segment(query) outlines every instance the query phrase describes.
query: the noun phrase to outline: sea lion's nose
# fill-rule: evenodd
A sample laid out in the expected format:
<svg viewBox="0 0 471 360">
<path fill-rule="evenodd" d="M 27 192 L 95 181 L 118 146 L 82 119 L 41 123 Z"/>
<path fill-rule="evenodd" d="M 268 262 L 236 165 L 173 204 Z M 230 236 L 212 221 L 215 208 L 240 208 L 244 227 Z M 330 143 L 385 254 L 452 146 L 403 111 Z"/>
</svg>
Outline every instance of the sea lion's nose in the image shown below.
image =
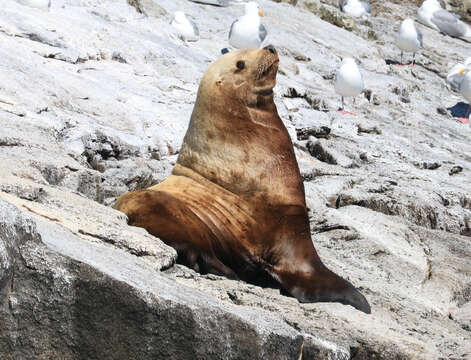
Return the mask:
<svg viewBox="0 0 471 360">
<path fill-rule="evenodd" d="M 269 45 L 265 47 L 264 48 L 264 49 L 269 51 L 273 54 L 276 54 L 277 52 L 274 46 L 270 44 L 271 45 Z"/>
</svg>

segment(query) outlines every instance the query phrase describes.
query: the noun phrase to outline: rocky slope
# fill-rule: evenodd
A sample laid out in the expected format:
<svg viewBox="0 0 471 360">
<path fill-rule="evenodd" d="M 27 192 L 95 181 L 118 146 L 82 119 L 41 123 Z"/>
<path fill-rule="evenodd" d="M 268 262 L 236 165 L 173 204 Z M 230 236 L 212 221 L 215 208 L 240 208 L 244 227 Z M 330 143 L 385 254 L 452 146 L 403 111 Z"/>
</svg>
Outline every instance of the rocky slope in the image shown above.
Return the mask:
<svg viewBox="0 0 471 360">
<path fill-rule="evenodd" d="M 361 289 L 372 305 L 372 316 L 338 304 L 301 304 L 272 290 L 209 275 L 204 277 L 175 263 L 176 252 L 141 229 L 128 227 L 124 216 L 109 207 L 120 194 L 157 183 L 167 176 L 175 161 L 190 116 L 199 81 L 206 68 L 226 46 L 229 24 L 244 11 L 242 6 L 215 7 L 184 0 L 53 0 L 50 11 L 35 9 L 7 0 L 0 13 L 0 336 L 1 359 L 168 359 L 471 359 L 471 180 L 471 128 L 454 120 L 466 109 L 461 97 L 447 88 L 444 81 L 448 68 L 470 55 L 468 41 L 446 37 L 421 25 L 425 46 L 414 68 L 395 66 L 399 53 L 392 41 L 400 19 L 415 16 L 417 1 L 372 1 L 374 17 L 354 20 L 339 13 L 336 0 L 284 2 L 260 1 L 269 34 L 265 44 L 272 43 L 281 55 L 276 98 L 278 110 L 292 136 L 305 183 L 315 246 L 326 264 Z M 362 68 L 367 91 L 348 107 L 358 116 L 337 114 L 339 100 L 332 87 L 333 73 L 344 56 L 353 56 Z M 201 41 L 194 43 L 182 43 L 168 25 L 173 11 L 183 9 L 200 25 Z"/>
</svg>

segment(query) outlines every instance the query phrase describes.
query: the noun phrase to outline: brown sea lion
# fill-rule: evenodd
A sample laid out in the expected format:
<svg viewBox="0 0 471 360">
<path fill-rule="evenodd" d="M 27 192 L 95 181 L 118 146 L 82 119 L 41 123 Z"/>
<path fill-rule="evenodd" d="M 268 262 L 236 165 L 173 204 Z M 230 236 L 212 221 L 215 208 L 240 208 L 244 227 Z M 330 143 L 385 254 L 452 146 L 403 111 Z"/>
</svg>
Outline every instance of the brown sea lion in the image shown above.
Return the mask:
<svg viewBox="0 0 471 360">
<path fill-rule="evenodd" d="M 176 164 L 171 174 L 165 181 L 148 189 L 136 191 L 120 196 L 114 207 L 128 215 L 130 225 L 142 227 L 177 250 L 179 262 L 202 273 L 212 273 L 267 286 L 276 285 L 302 302 L 338 302 L 351 305 L 367 314 L 371 311 L 367 300 L 349 282 L 332 272 L 320 261 L 312 242 L 303 184 L 290 137 L 277 112 L 273 97 L 279 60 L 274 47 L 268 46 L 263 49 L 235 51 L 222 56 L 210 66 L 202 79 L 188 129 Z"/>
</svg>

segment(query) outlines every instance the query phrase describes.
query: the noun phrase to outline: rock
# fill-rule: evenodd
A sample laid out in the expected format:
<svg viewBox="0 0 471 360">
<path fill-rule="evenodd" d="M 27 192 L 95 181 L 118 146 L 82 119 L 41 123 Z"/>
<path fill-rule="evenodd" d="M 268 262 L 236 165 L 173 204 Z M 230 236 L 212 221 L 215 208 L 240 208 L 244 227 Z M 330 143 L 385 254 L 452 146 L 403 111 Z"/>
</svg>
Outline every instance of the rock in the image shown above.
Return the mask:
<svg viewBox="0 0 471 360">
<path fill-rule="evenodd" d="M 399 20 L 417 15 L 418 0 L 371 0 L 373 15 L 365 19 L 344 18 L 336 0 L 303 0 L 292 6 L 286 2 L 263 1 L 268 39 L 277 49 L 281 60 L 274 100 L 294 144 L 304 185 L 315 247 L 325 264 L 360 288 L 372 305 L 372 315 L 366 316 L 338 303 L 301 304 L 275 289 L 266 289 L 212 275 L 201 275 L 176 264 L 177 252 L 140 228 L 129 227 L 125 216 L 111 208 L 117 195 L 165 180 L 175 163 L 204 71 L 226 46 L 229 25 L 244 11 L 235 1 L 224 9 L 190 1 L 155 1 L 69 0 L 54 2 L 46 17 L 14 1 L 5 1 L 0 12 L 0 56 L 2 60 L 0 99 L 0 197 L 17 207 L 3 205 L 0 227 L 0 347 L 9 359 L 92 358 L 222 358 L 298 358 L 302 348 L 303 358 L 445 359 L 466 357 L 470 348 L 468 320 L 471 222 L 470 128 L 454 120 L 467 110 L 467 102 L 445 86 L 446 73 L 455 63 L 463 61 L 470 45 L 418 24 L 426 44 L 417 55 L 415 67 L 398 67 L 400 54 L 393 41 Z M 354 57 L 362 71 L 367 91 L 353 103 L 347 99 L 348 110 L 357 116 L 336 113 L 340 100 L 333 88 L 333 76 L 343 57 Z M 169 28 L 169 15 L 183 6 L 186 13 L 197 21 L 203 35 L 198 43 L 183 44 Z M 465 17 L 465 3 L 453 0 L 441 5 Z"/>
<path fill-rule="evenodd" d="M 198 3 L 224 7 L 229 5 L 230 1 L 228 0 L 189 0 Z"/>
<path fill-rule="evenodd" d="M 382 133 L 382 131 L 375 126 L 369 127 L 362 124 L 359 124 L 358 127 L 358 133 L 362 133 L 371 134 L 381 135 Z"/>
<path fill-rule="evenodd" d="M 310 137 L 308 142 L 306 146 L 312 156 L 321 161 L 330 164 L 335 165 L 339 165 L 343 167 L 348 167 L 352 166 L 352 161 L 345 156 L 333 149 L 329 147 L 327 141 L 323 139 L 315 139 L 314 137 Z"/>
<path fill-rule="evenodd" d="M 35 230 L 35 222 L 29 217 L 24 215 L 14 206 L 0 199 L 0 288 L 0 299 L 5 305 L 5 300 L 10 290 L 9 287 L 12 281 L 14 273 L 14 269 L 19 253 L 19 248 L 29 242 L 38 244 L 40 240 Z"/>
<path fill-rule="evenodd" d="M 466 305 L 461 308 L 451 312 L 451 318 L 459 323 L 462 328 L 468 331 L 471 331 L 471 303 L 468 302 Z"/>
<path fill-rule="evenodd" d="M 296 128 L 297 139 L 300 140 L 306 140 L 311 136 L 317 138 L 328 138 L 329 135 L 331 131 L 329 127 L 325 126 L 321 126 L 317 128 Z"/>
<path fill-rule="evenodd" d="M 345 29 L 349 31 L 353 30 L 355 25 L 351 19 L 347 16 L 342 15 L 341 13 L 334 10 L 332 10 L 328 7 L 321 5 L 319 6 L 313 1 L 305 3 L 305 7 L 310 11 L 321 18 L 323 20 L 337 26 Z"/>
<path fill-rule="evenodd" d="M 418 167 L 418 168 L 430 170 L 434 170 L 439 168 L 440 166 L 441 168 L 441 164 L 440 164 L 436 162 L 424 162 L 422 163 L 415 163 L 414 165 Z"/>
<path fill-rule="evenodd" d="M 301 354 L 321 354 L 326 357 L 348 358 L 350 354 L 349 349 L 331 345 L 299 332 L 279 319 L 265 312 L 228 306 L 196 290 L 185 288 L 157 273 L 150 267 L 134 256 L 102 246 L 81 241 L 59 225 L 41 221 L 37 222 L 0 198 L 0 286 L 0 299 L 4 305 L 0 309 L 0 344 L 4 360 L 19 358 L 99 358 L 179 359 L 194 358 L 217 359 L 223 354 L 228 359 L 250 358 L 257 359 L 269 358 L 290 359 L 296 358 Z"/>
<path fill-rule="evenodd" d="M 460 173 L 463 171 L 463 167 L 461 166 L 454 166 L 450 169 L 449 174 L 450 176 Z"/>
<path fill-rule="evenodd" d="M 271 0 L 278 3 L 283 2 L 287 3 L 291 5 L 296 6 L 298 2 L 298 0 Z"/>
<path fill-rule="evenodd" d="M 159 18 L 166 15 L 167 13 L 168 12 L 155 1 L 153 0 L 127 0 L 128 4 L 136 9 L 137 12 L 144 14 L 151 17 Z"/>
</svg>

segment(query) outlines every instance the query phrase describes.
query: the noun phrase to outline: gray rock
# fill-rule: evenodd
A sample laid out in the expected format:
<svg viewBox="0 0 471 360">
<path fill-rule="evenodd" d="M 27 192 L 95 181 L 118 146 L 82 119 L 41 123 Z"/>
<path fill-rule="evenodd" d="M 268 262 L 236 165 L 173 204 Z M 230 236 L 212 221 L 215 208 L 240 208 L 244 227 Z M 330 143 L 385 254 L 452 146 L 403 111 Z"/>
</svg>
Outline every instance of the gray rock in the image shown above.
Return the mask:
<svg viewBox="0 0 471 360">
<path fill-rule="evenodd" d="M 307 148 L 312 156 L 321 161 L 333 165 L 339 165 L 343 167 L 352 167 L 352 161 L 345 156 L 336 151 L 335 149 L 329 148 L 327 140 L 321 139 L 316 139 L 311 136 L 308 141 Z"/>
<path fill-rule="evenodd" d="M 59 225 L 41 220 L 37 223 L 10 204 L 0 198 L 0 247 L 1 251 L 0 294 L 3 305 L 0 309 L 0 344 L 3 359 L 89 358 L 150 359 L 218 359 L 266 358 L 293 359 L 302 354 L 320 354 L 346 360 L 350 354 L 348 349 L 330 345 L 297 331 L 281 320 L 265 312 L 226 305 L 196 290 L 183 287 L 159 274 L 139 259 L 124 252 L 84 242 Z M 3 260 L 6 253 L 8 263 Z"/>
<path fill-rule="evenodd" d="M 229 5 L 230 4 L 230 0 L 189 0 L 197 3 L 205 4 L 209 5 L 220 6 L 224 7 Z"/>
<path fill-rule="evenodd" d="M 247 358 L 248 349 L 259 357 L 282 356 L 298 359 L 303 346 L 303 358 L 449 359 L 466 357 L 470 348 L 468 321 L 471 219 L 471 159 L 469 153 L 470 126 L 456 122 L 466 105 L 460 95 L 449 90 L 444 81 L 447 72 L 456 62 L 462 62 L 470 48 L 467 42 L 451 38 L 418 24 L 425 40 L 414 67 L 396 67 L 400 54 L 393 41 L 400 20 L 416 15 L 418 1 L 371 1 L 373 15 L 367 19 L 346 18 L 339 9 L 337 0 L 301 0 L 294 7 L 285 2 L 260 0 L 268 35 L 265 44 L 274 44 L 281 58 L 274 101 L 293 141 L 305 187 L 315 246 L 325 264 L 362 289 L 374 309 L 368 317 L 340 304 L 300 304 L 274 290 L 193 272 L 175 264 L 177 252 L 143 230 L 128 226 L 124 215 L 109 208 L 120 194 L 163 181 L 174 166 L 204 71 L 227 44 L 229 25 L 243 13 L 243 6 L 206 6 L 190 1 L 154 1 L 56 0 L 48 13 L 7 0 L 0 11 L 0 70 L 2 82 L 0 89 L 0 195 L 29 216 L 8 209 L 0 229 L 0 286 L 2 294 L 1 348 L 15 349 L 5 356 L 12 358 L 111 358 L 164 357 L 217 358 L 226 353 L 235 358 Z M 331 85 L 337 67 L 345 56 L 354 57 L 362 71 L 367 91 L 354 102 L 347 100 L 347 109 L 356 115 L 337 114 L 340 100 Z M 200 25 L 201 37 L 198 43 L 184 44 L 171 29 L 168 14 L 183 8 Z M 194 328 L 204 329 L 205 338 L 190 338 Z M 465 11 L 457 1 L 449 1 L 447 9 Z M 180 336 L 187 347 L 177 347 L 170 336 Z M 229 326 L 234 326 L 237 341 L 231 341 Z M 135 347 L 125 339 L 143 338 Z M 25 229 L 35 223 L 40 234 Z M 47 248 L 38 241 L 52 238 Z M 177 328 L 177 323 L 185 324 L 185 333 Z"/>
<path fill-rule="evenodd" d="M 128 3 L 135 8 L 138 12 L 146 15 L 152 17 L 158 18 L 163 16 L 167 14 L 167 11 L 154 0 L 127 0 Z"/>
</svg>

